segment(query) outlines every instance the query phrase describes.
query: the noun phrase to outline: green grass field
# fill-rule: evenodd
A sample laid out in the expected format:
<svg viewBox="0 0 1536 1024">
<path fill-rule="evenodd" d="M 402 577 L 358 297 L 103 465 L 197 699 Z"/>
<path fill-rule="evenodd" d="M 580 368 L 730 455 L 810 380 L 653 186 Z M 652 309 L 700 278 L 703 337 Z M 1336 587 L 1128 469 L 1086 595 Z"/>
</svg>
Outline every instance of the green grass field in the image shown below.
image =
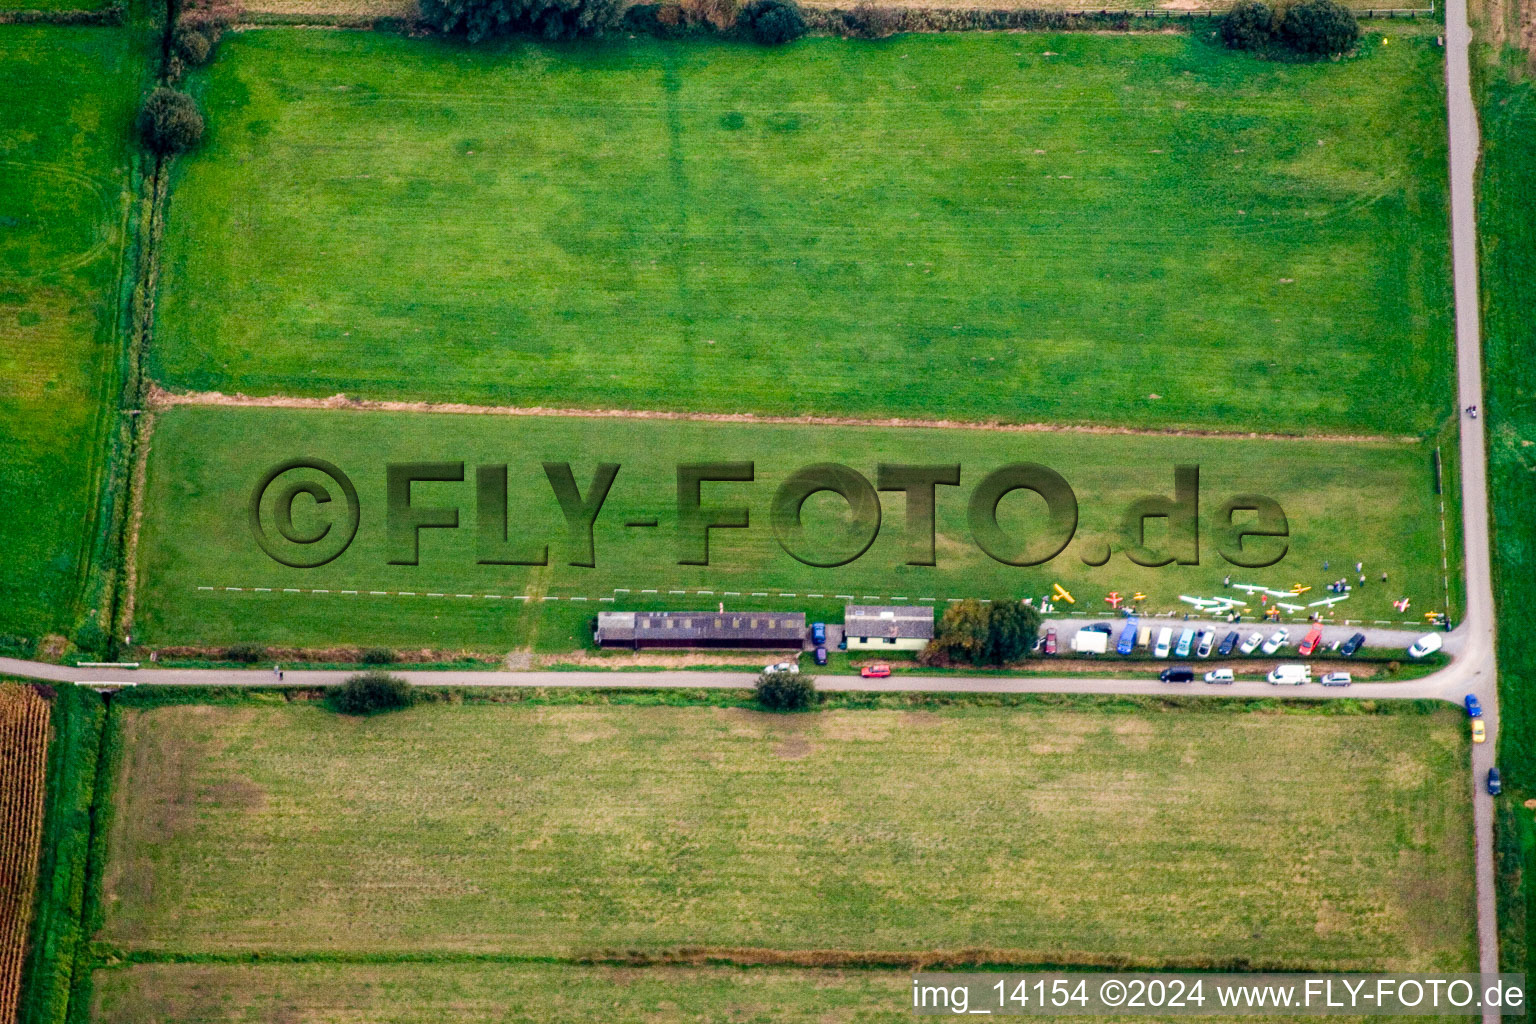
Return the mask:
<svg viewBox="0 0 1536 1024">
<path fill-rule="evenodd" d="M 0 571 L 0 632 L 34 637 L 50 631 L 69 631 L 78 615 L 97 528 L 97 490 L 104 467 L 109 412 L 118 379 L 116 329 L 132 167 L 129 130 L 138 95 L 139 65 L 130 32 L 96 28 L 0 26 L 0 69 L 9 85 L 7 102 L 0 104 L 0 451 L 0 494 L 0 546 L 6 553 Z"/>
<path fill-rule="evenodd" d="M 1470 815 L 1465 798 L 1466 726 L 1456 713 L 1351 716 L 1238 712 L 1218 704 L 1179 712 L 957 707 L 926 711 L 854 710 L 783 716 L 723 707 L 437 705 L 372 719 L 341 719 L 313 705 L 249 704 L 127 709 L 104 901 L 103 941 L 154 956 L 256 952 L 323 959 L 343 954 L 452 953 L 571 956 L 630 950 L 739 949 L 744 957 L 820 950 L 818 963 L 868 951 L 991 950 L 996 962 L 1094 962 L 1113 955 L 1144 963 L 1241 957 L 1290 968 L 1459 968 L 1473 963 Z"/>
<path fill-rule="evenodd" d="M 355 643 L 450 648 L 570 650 L 587 642 L 586 622 L 600 608 L 648 606 L 806 609 L 841 622 L 842 595 L 934 599 L 1046 594 L 1055 579 L 1075 590 L 1087 614 L 1112 614 L 1100 598 L 1110 590 L 1147 592 L 1146 611 L 1182 608 L 1178 595 L 1220 593 L 1224 575 L 1281 588 L 1301 580 L 1317 587 L 1303 601 L 1326 596 L 1322 585 L 1363 559 L 1373 581 L 1339 608 L 1341 618 L 1402 619 L 1390 602 L 1405 593 L 1415 599 L 1411 617 L 1441 605 L 1440 530 L 1427 449 L 1417 444 L 1235 440 L 1070 433 L 813 427 L 654 420 L 182 407 L 157 418 L 140 549 L 136 639 L 141 644 L 215 644 L 243 640 L 303 646 Z M 839 568 L 806 567 L 780 549 L 768 516 L 776 486 L 788 473 L 821 460 L 846 463 L 874 480 L 877 462 L 960 463 L 961 486 L 938 488 L 936 567 L 907 566 L 905 496 L 885 493 L 879 536 L 861 558 Z M 299 455 L 327 459 L 348 474 L 358 488 L 361 526 L 352 546 L 332 563 L 313 569 L 287 568 L 258 549 L 249 524 L 248 498 L 269 467 Z M 977 481 L 1001 465 L 1028 459 L 1062 472 L 1078 496 L 1079 524 L 1074 542 L 1056 560 L 1035 568 L 1009 567 L 983 554 L 972 540 L 966 508 Z M 1143 568 L 1118 553 L 1099 569 L 1084 565 L 1080 553 L 1095 540 L 1126 550 L 1120 522 L 1133 498 L 1174 492 L 1173 467 L 1183 461 L 1201 466 L 1201 564 Z M 421 531 L 419 565 L 390 565 L 383 497 L 387 462 L 464 460 L 466 482 L 415 484 L 414 504 L 459 506 L 460 529 Z M 756 482 L 705 484 L 705 505 L 748 507 L 750 528 L 712 531 L 709 566 L 679 566 L 676 464 L 725 459 L 755 461 Z M 1255 491 L 1270 495 L 1285 509 L 1291 529 L 1288 553 L 1272 570 L 1237 570 L 1217 554 L 1215 523 L 1228 496 Z M 622 465 L 594 530 L 595 568 L 570 567 L 566 526 L 542 469 L 542 460 L 568 461 L 584 494 L 600 461 Z M 549 545 L 550 566 L 477 565 L 476 465 L 507 463 L 511 538 L 519 548 Z M 842 544 L 841 499 L 825 493 L 806 503 L 807 536 L 834 539 L 806 545 L 812 556 L 857 550 Z M 1000 505 L 1000 522 L 1023 537 L 1044 528 L 1044 502 L 1020 491 Z M 299 529 L 314 529 L 324 510 L 302 497 L 295 505 Z M 654 517 L 656 529 L 625 527 L 632 520 Z M 268 504 L 263 529 L 275 531 Z"/>
<path fill-rule="evenodd" d="M 1430 433 L 1448 411 L 1449 305 L 1443 107 L 1433 25 L 1373 28 L 1359 60 L 1308 65 L 1255 61 L 1190 36 L 960 34 L 859 42 L 817 37 L 784 49 L 617 38 L 599 44 L 462 46 L 375 33 L 259 30 L 228 39 L 217 62 L 195 84 L 211 120 L 204 149 L 179 165 L 169 215 L 153 374 L 170 388 L 568 406 L 1180 425 L 1302 432 Z"/>
</svg>

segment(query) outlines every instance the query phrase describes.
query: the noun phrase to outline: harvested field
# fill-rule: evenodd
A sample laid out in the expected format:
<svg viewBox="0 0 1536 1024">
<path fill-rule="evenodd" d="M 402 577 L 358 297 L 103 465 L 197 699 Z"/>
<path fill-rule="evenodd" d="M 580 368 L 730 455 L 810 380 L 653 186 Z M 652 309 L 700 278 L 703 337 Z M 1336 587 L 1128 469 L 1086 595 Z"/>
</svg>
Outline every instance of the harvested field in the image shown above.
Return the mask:
<svg viewBox="0 0 1536 1024">
<path fill-rule="evenodd" d="M 809 966 L 935 961 L 962 956 L 998 963 L 1268 964 L 1283 969 L 1461 969 L 1475 963 L 1464 719 L 1454 710 L 1344 716 L 1239 711 L 1217 703 L 1202 711 L 955 707 L 929 711 L 835 710 L 788 716 L 722 707 L 436 705 L 365 719 L 340 717 L 317 706 L 255 704 L 124 709 L 123 755 L 106 882 L 104 940 L 150 956 L 255 953 L 313 959 L 434 954 L 707 959 Z"/>
</svg>

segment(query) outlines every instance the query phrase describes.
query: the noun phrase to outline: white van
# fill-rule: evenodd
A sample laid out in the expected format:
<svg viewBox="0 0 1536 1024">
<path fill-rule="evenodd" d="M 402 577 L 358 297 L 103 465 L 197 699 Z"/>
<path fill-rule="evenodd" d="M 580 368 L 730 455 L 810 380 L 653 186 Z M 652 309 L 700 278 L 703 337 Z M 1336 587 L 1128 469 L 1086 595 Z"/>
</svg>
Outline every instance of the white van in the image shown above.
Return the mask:
<svg viewBox="0 0 1536 1024">
<path fill-rule="evenodd" d="M 1077 631 L 1071 641 L 1071 649 L 1077 653 L 1098 655 L 1107 653 L 1110 636 L 1102 631 L 1089 628 L 1085 628 Z"/>
<path fill-rule="evenodd" d="M 1219 668 L 1204 673 L 1204 681 L 1209 684 L 1230 684 L 1234 683 L 1235 679 L 1233 670 L 1229 668 Z"/>
<path fill-rule="evenodd" d="M 1166 658 L 1169 656 L 1173 633 L 1171 628 L 1167 627 L 1163 627 L 1158 633 L 1155 648 L 1153 653 L 1155 658 Z"/>
<path fill-rule="evenodd" d="M 1267 675 L 1267 681 L 1272 684 L 1279 685 L 1302 685 L 1311 681 L 1311 670 L 1309 665 L 1301 664 L 1279 664 Z"/>
<path fill-rule="evenodd" d="M 1419 638 L 1414 644 L 1409 647 L 1407 652 L 1410 657 L 1417 659 L 1425 657 L 1440 650 L 1444 644 L 1440 633 L 1429 633 Z"/>
</svg>

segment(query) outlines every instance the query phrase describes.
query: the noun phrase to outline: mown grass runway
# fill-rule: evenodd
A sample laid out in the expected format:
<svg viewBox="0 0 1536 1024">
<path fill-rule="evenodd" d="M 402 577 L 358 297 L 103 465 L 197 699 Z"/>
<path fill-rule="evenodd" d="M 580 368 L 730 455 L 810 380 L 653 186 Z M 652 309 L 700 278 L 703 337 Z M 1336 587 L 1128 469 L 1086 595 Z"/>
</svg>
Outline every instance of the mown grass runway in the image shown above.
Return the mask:
<svg viewBox="0 0 1536 1024">
<path fill-rule="evenodd" d="M 516 646 L 565 652 L 590 643 L 587 624 L 596 610 L 620 607 L 799 609 L 840 622 L 844 595 L 921 599 L 1046 595 L 1055 580 L 1078 592 L 1080 614 L 1113 616 L 1104 594 L 1146 592 L 1146 611 L 1185 608 L 1178 596 L 1221 594 L 1224 576 L 1286 589 L 1299 580 L 1314 586 L 1297 604 L 1328 596 L 1322 587 L 1363 560 L 1371 577 L 1335 614 L 1354 619 L 1402 619 L 1391 601 L 1411 595 L 1410 618 L 1441 606 L 1440 525 L 1428 448 L 1421 444 L 1276 441 L 1044 432 L 851 428 L 614 418 L 533 417 L 180 406 L 157 417 L 141 538 L 135 637 L 142 644 L 223 644 L 239 641 L 311 647 L 350 643 L 505 651 Z M 900 492 L 883 493 L 878 535 L 863 555 L 839 567 L 806 566 L 782 549 L 769 515 L 776 489 L 789 473 L 818 462 L 844 463 L 874 482 L 879 463 L 959 464 L 961 484 L 936 488 L 935 566 L 909 566 L 907 500 Z M 336 560 L 317 568 L 289 568 L 259 549 L 250 527 L 249 498 L 269 468 L 297 457 L 323 458 L 346 473 L 359 491 L 360 525 L 354 542 Z M 1079 522 L 1073 540 L 1058 558 L 1033 568 L 1004 565 L 976 545 L 967 507 L 979 481 L 1004 464 L 1024 461 L 1055 468 L 1075 491 Z M 1200 564 L 1147 567 L 1130 562 L 1123 519 L 1134 498 L 1173 494 L 1177 464 L 1200 467 Z M 413 484 L 413 506 L 458 508 L 459 528 L 420 530 L 418 565 L 391 564 L 385 481 L 388 463 L 462 461 L 464 481 Z M 748 528 L 711 530 L 708 565 L 682 565 L 677 495 L 678 464 L 751 460 L 756 480 L 702 485 L 704 506 L 747 508 Z M 1219 554 L 1218 521 L 1226 499 L 1253 491 L 1276 499 L 1291 529 L 1284 557 L 1271 569 L 1238 570 Z M 573 542 L 544 471 L 543 461 L 568 462 L 581 493 L 588 495 L 597 463 L 621 465 L 594 529 L 594 567 L 571 566 L 585 546 Z M 548 545 L 547 566 L 480 564 L 477 466 L 506 464 L 509 546 L 524 558 Z M 839 497 L 821 493 L 805 503 L 805 538 L 790 545 L 817 561 L 858 550 Z M 999 522 L 1012 536 L 1040 538 L 1047 530 L 1044 502 L 1021 490 L 999 504 Z M 344 502 L 332 483 L 334 503 L 322 506 L 302 495 L 294 506 L 299 533 L 322 529 Z M 1117 552 L 1101 567 L 1085 565 L 1082 556 L 1097 542 Z M 268 536 L 278 536 L 269 501 L 263 519 Z M 1160 521 L 1150 520 L 1148 540 L 1161 545 Z M 309 557 L 306 546 L 285 546 L 285 557 Z M 309 476 L 285 475 L 274 490 Z M 1249 621 L 1265 608 L 1254 597 Z"/>
<path fill-rule="evenodd" d="M 1297 432 L 1427 434 L 1448 412 L 1450 349 L 1443 106 L 1433 26 L 1373 27 L 1358 59 L 1309 65 L 1258 61 L 1192 36 L 960 34 L 862 42 L 818 37 L 775 52 L 733 44 L 618 38 L 595 44 L 464 46 L 378 34 L 263 29 L 227 39 L 217 62 L 193 83 L 210 116 L 205 148 L 180 164 L 169 215 L 153 374 L 171 388 L 535 405 L 1206 426 Z"/>
<path fill-rule="evenodd" d="M 999 950 L 992 962 L 1230 962 L 1231 957 L 1299 969 L 1460 968 L 1474 962 L 1465 722 L 1454 710 L 1367 715 L 1090 708 L 933 706 L 925 710 L 837 710 L 785 716 L 727 707 L 442 704 L 360 721 L 277 699 L 231 706 L 189 705 L 124 711 L 122 768 L 110 842 L 103 941 L 152 954 L 255 953 L 292 955 L 466 953 L 567 956 L 690 948 L 833 953 L 880 951 Z"/>
</svg>

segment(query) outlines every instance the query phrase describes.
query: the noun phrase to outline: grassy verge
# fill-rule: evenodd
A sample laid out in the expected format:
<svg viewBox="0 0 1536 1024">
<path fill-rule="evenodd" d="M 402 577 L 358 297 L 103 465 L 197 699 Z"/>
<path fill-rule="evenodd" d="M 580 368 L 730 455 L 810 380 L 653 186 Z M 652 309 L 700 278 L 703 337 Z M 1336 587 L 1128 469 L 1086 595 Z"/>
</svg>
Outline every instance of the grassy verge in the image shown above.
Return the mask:
<svg viewBox="0 0 1536 1024">
<path fill-rule="evenodd" d="M 97 769 L 105 711 L 101 698 L 89 689 L 61 684 L 56 688 L 48 762 L 45 821 L 36 905 L 29 956 L 24 976 L 19 1024 L 63 1024 L 69 1009 L 71 988 L 77 962 L 88 960 L 89 925 L 84 916 Z"/>
<path fill-rule="evenodd" d="M 153 376 L 171 388 L 499 404 L 1124 424 L 1309 432 L 1430 435 L 1449 411 L 1450 350 L 1444 118 L 1434 25 L 1373 26 L 1358 57 L 1338 63 L 1264 62 L 1189 35 L 957 33 L 865 42 L 816 37 L 773 52 L 741 44 L 617 37 L 597 44 L 464 46 L 385 34 L 274 29 L 239 33 L 194 83 L 211 117 L 207 144 L 178 167 L 169 213 Z"/>
<path fill-rule="evenodd" d="M 1529 627 L 1526 591 L 1536 567 L 1536 378 L 1530 355 L 1536 350 L 1536 330 L 1528 312 L 1536 301 L 1536 228 L 1528 212 L 1536 188 L 1536 91 L 1513 53 L 1506 63 L 1484 66 L 1480 84 L 1480 108 L 1484 145 L 1479 218 L 1490 486 L 1492 498 L 1495 588 L 1499 611 L 1498 649 L 1501 683 L 1500 762 L 1507 781 L 1499 821 L 1501 953 L 1509 969 L 1536 973 L 1527 927 L 1536 890 L 1530 881 L 1536 862 L 1536 832 L 1524 802 L 1536 796 L 1536 700 L 1532 699 L 1528 682 L 1536 675 L 1536 636 Z"/>
<path fill-rule="evenodd" d="M 542 956 L 718 954 L 734 960 L 832 963 L 925 951 L 977 961 L 1361 967 L 1470 965 L 1473 954 L 1464 723 L 1453 710 L 1375 715 L 1200 712 L 1194 701 L 1172 715 L 1129 703 L 1121 713 L 1021 701 L 1004 710 L 971 702 L 769 716 L 746 708 L 472 703 L 432 706 L 365 721 L 342 719 L 310 705 L 249 703 L 122 709 L 124 766 L 109 860 L 104 940 L 127 952 L 154 956 L 475 953 Z M 1062 888 L 1061 876 L 1091 863 L 1093 884 Z"/>
<path fill-rule="evenodd" d="M 1058 580 L 1077 593 L 1078 609 L 1101 608 L 1108 592 L 1146 592 L 1143 612 L 1185 609 L 1178 596 L 1221 593 L 1224 575 L 1286 589 L 1299 580 L 1315 588 L 1296 604 L 1325 595 L 1323 586 L 1362 560 L 1371 580 L 1335 612 L 1354 621 L 1415 619 L 1442 597 L 1438 512 L 1424 443 L 1361 443 L 746 424 L 612 418 L 521 417 L 180 406 L 158 417 L 140 543 L 137 641 L 146 645 L 386 646 L 398 649 L 570 651 L 590 645 L 589 621 L 606 608 L 804 610 L 814 619 L 840 623 L 847 597 L 942 607 L 949 598 L 1046 595 Z M 793 559 L 778 543 L 769 515 L 775 489 L 791 472 L 819 461 L 845 463 L 873 480 L 878 463 L 915 461 L 961 465 L 961 485 L 938 488 L 936 566 L 907 566 L 906 504 L 901 494 L 884 494 L 878 536 L 864 554 L 839 568 L 817 568 Z M 362 526 L 345 554 L 317 569 L 288 568 L 267 556 L 252 538 L 249 497 L 270 467 L 299 456 L 324 458 L 349 475 L 357 489 Z M 983 554 L 973 541 L 967 506 L 976 484 L 992 470 L 1023 457 L 1060 470 L 1077 495 L 1078 523 L 1073 542 L 1057 559 L 1037 567 L 1008 566 Z M 1151 568 L 1131 563 L 1122 520 L 1134 498 L 1173 492 L 1173 467 L 1183 462 L 1200 466 L 1202 535 L 1199 564 Z M 418 565 L 391 564 L 384 488 L 386 464 L 436 459 L 465 462 L 466 482 L 415 484 L 413 503 L 459 507 L 460 528 L 422 530 Z M 755 482 L 705 484 L 704 504 L 749 508 L 749 528 L 711 530 L 708 566 L 679 565 L 677 464 L 721 459 L 754 461 Z M 1227 497 L 1254 491 L 1272 496 L 1287 513 L 1291 538 L 1283 559 L 1269 570 L 1237 570 L 1218 554 L 1215 524 Z M 597 462 L 621 464 L 595 529 L 594 568 L 573 567 L 574 548 L 540 461 L 567 461 L 585 494 Z M 550 548 L 546 567 L 478 563 L 476 465 L 507 463 L 511 543 L 525 549 Z M 805 541 L 798 548 L 815 558 L 844 552 L 847 541 L 840 498 L 821 493 L 804 505 Z M 1019 491 L 1000 505 L 999 521 L 1015 536 L 1039 536 L 1046 526 L 1043 504 Z M 299 530 L 316 529 L 325 510 L 305 498 L 295 505 Z M 1081 561 L 1096 540 L 1117 552 L 1099 568 Z M 1400 595 L 1414 599 L 1406 617 L 1391 607 Z M 654 519 L 648 531 L 624 524 Z"/>
</svg>

